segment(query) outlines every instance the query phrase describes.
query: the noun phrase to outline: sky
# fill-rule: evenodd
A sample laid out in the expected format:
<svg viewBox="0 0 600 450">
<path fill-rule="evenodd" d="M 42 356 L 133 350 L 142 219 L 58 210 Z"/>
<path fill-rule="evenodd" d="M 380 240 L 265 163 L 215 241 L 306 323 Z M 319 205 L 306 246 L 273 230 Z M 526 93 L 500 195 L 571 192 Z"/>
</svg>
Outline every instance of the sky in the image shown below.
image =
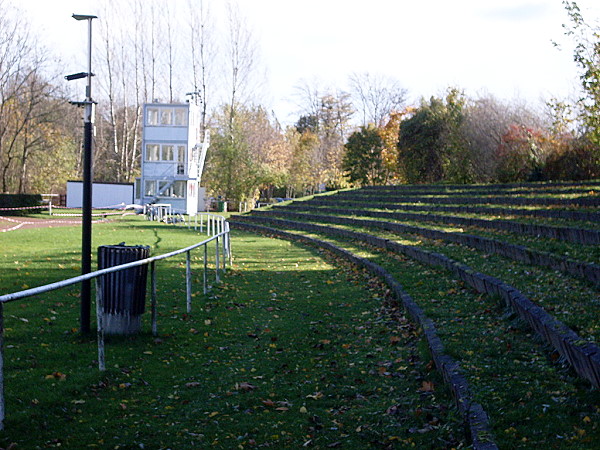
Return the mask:
<svg viewBox="0 0 600 450">
<path fill-rule="evenodd" d="M 519 99 L 534 103 L 552 98 L 564 99 L 576 95 L 578 71 L 572 56 L 572 44 L 563 34 L 562 24 L 569 22 L 561 0 L 365 0 L 237 0 L 260 47 L 261 62 L 266 67 L 269 102 L 277 115 L 283 122 L 295 113 L 294 94 L 301 83 L 318 81 L 319 85 L 345 89 L 350 74 L 366 72 L 396 78 L 407 91 L 412 104 L 433 95 L 442 96 L 448 87 L 461 88 L 470 96 L 491 94 L 501 99 Z M 72 19 L 71 14 L 96 14 L 93 0 L 19 0 L 19 7 L 26 10 L 32 23 L 43 34 L 46 44 L 65 58 L 65 73 L 78 72 L 86 68 L 75 64 L 87 39 L 86 26 Z M 585 21 L 594 24 L 600 19 L 600 3 L 596 0 L 578 0 Z M 562 44 L 562 52 L 553 46 L 552 40 Z M 219 7 L 225 1 L 217 0 L 210 3 Z"/>
</svg>

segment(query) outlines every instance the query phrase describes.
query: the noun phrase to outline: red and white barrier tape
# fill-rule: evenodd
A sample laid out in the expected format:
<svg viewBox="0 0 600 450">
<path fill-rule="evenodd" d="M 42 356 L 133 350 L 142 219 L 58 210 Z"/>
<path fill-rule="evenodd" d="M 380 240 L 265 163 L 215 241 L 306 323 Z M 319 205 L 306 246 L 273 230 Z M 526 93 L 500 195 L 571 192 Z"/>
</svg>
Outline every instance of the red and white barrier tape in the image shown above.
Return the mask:
<svg viewBox="0 0 600 450">
<path fill-rule="evenodd" d="M 46 209 L 49 207 L 47 206 L 32 206 L 30 207 L 24 207 L 4 208 L 0 208 L 0 211 L 7 211 L 22 210 L 41 209 Z"/>
<path fill-rule="evenodd" d="M 15 223 L 18 224 L 12 227 L 0 230 L 0 232 L 4 232 L 13 231 L 20 228 L 25 225 L 48 224 L 81 224 L 81 221 L 56 221 L 52 220 L 42 221 L 22 221 L 4 216 L 0 216 L 0 220 L 6 221 L 8 222 Z"/>
</svg>

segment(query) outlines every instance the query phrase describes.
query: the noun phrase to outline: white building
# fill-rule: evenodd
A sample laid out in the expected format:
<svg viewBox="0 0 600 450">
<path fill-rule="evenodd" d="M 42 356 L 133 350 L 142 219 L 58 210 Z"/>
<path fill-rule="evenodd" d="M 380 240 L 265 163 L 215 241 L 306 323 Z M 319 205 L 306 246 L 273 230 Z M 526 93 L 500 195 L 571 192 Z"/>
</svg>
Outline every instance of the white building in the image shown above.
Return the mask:
<svg viewBox="0 0 600 450">
<path fill-rule="evenodd" d="M 175 212 L 191 214 L 204 210 L 205 189 L 199 186 L 207 150 L 209 146 L 209 132 L 201 133 L 201 110 L 192 97 L 189 102 L 182 104 L 149 103 L 144 105 L 144 117 L 142 137 L 142 145 L 141 178 L 136 179 L 136 203 L 144 205 L 154 203 L 170 204 Z"/>
</svg>

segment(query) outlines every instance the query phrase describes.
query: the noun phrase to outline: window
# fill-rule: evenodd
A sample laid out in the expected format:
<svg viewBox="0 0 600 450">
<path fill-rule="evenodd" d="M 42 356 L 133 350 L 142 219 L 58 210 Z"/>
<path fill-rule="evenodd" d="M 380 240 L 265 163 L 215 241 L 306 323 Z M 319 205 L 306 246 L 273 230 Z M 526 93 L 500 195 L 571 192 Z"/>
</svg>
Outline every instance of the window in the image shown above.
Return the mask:
<svg viewBox="0 0 600 450">
<path fill-rule="evenodd" d="M 172 145 L 162 145 L 161 150 L 161 160 L 164 161 L 174 161 L 174 146 Z"/>
<path fill-rule="evenodd" d="M 186 126 L 187 124 L 187 108 L 175 108 L 174 111 L 174 119 L 173 124 L 177 126 Z"/>
<path fill-rule="evenodd" d="M 153 125 L 155 126 L 159 124 L 159 109 L 157 108 L 148 108 L 147 111 L 147 116 L 146 120 L 148 125 Z"/>
<path fill-rule="evenodd" d="M 144 195 L 147 196 L 152 196 L 156 195 L 156 182 L 153 180 L 146 180 L 144 186 Z"/>
<path fill-rule="evenodd" d="M 160 146 L 157 144 L 146 144 L 146 160 L 149 161 L 159 161 L 159 152 Z"/>
<path fill-rule="evenodd" d="M 170 197 L 171 195 L 171 190 L 169 185 L 169 181 L 159 181 L 158 184 L 159 188 L 158 189 L 159 196 L 164 197 Z"/>
<path fill-rule="evenodd" d="M 178 147 L 177 145 L 177 175 L 184 175 L 185 173 L 185 168 L 186 146 L 179 145 Z"/>
<path fill-rule="evenodd" d="M 184 163 L 186 159 L 186 146 L 182 145 L 178 145 L 177 148 L 177 161 L 181 163 Z"/>
<path fill-rule="evenodd" d="M 160 125 L 171 125 L 172 123 L 172 108 L 161 108 L 160 111 Z"/>
<path fill-rule="evenodd" d="M 159 181 L 159 196 L 165 198 L 169 197 L 172 198 L 185 198 L 186 186 L 186 181 L 176 181 L 172 182 L 168 181 Z"/>
<path fill-rule="evenodd" d="M 146 111 L 146 124 L 152 126 L 188 126 L 188 107 L 162 107 L 148 107 Z"/>
<path fill-rule="evenodd" d="M 184 181 L 175 181 L 173 184 L 173 196 L 179 198 L 183 198 L 185 197 L 186 189 L 186 182 Z"/>
</svg>

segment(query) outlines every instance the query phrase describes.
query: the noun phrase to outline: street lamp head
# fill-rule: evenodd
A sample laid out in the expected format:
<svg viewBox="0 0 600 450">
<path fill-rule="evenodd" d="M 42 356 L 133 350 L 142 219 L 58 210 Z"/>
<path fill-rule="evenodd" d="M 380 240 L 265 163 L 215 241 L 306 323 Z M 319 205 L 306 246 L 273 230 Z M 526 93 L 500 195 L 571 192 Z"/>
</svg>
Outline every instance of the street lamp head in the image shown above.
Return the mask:
<svg viewBox="0 0 600 450">
<path fill-rule="evenodd" d="M 88 73 L 86 72 L 75 73 L 77 74 L 66 75 L 65 78 L 66 80 L 70 81 L 79 79 L 84 78 L 88 76 Z"/>
<path fill-rule="evenodd" d="M 72 17 L 76 20 L 80 21 L 81 20 L 89 20 L 97 18 L 97 16 L 93 15 L 89 15 L 73 14 Z"/>
</svg>

